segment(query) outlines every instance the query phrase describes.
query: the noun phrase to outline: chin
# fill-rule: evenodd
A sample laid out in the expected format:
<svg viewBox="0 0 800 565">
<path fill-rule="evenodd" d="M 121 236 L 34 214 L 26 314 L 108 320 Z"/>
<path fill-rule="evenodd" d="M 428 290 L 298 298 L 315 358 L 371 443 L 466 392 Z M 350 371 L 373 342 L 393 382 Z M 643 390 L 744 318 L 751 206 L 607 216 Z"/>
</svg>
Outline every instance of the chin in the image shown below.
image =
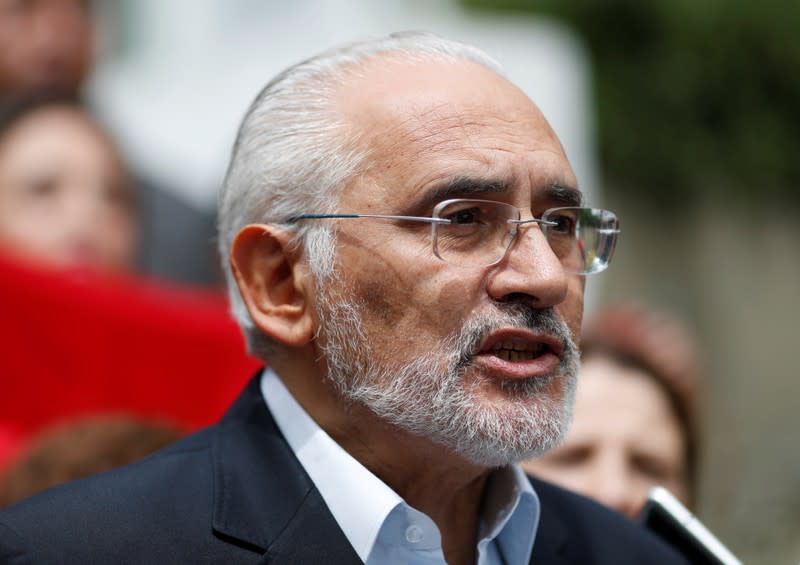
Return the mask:
<svg viewBox="0 0 800 565">
<path fill-rule="evenodd" d="M 565 395 L 564 376 L 557 374 L 552 375 L 531 377 L 522 379 L 501 379 L 489 377 L 481 377 L 472 386 L 472 392 L 477 398 L 479 402 L 517 404 L 521 402 L 528 404 L 532 402 L 561 402 Z"/>
</svg>

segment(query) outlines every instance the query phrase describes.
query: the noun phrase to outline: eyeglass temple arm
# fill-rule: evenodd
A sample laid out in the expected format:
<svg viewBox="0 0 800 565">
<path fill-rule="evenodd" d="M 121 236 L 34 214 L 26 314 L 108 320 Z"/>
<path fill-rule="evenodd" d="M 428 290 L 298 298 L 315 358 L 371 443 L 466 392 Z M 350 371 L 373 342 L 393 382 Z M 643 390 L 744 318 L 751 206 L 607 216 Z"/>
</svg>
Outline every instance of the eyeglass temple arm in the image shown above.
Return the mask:
<svg viewBox="0 0 800 565">
<path fill-rule="evenodd" d="M 411 216 L 393 215 L 363 214 L 302 214 L 304 215 L 290 217 L 285 221 L 288 223 L 296 223 L 294 222 L 310 219 L 332 219 L 371 218 L 391 220 L 411 221 L 440 224 L 450 224 L 451 220 L 439 218 Z"/>
<path fill-rule="evenodd" d="M 506 221 L 511 224 L 520 225 L 532 223 L 536 223 L 542 225 L 551 226 L 555 226 L 559 223 L 551 221 L 542 219 L 532 218 L 525 220 L 514 220 L 510 219 Z"/>
</svg>

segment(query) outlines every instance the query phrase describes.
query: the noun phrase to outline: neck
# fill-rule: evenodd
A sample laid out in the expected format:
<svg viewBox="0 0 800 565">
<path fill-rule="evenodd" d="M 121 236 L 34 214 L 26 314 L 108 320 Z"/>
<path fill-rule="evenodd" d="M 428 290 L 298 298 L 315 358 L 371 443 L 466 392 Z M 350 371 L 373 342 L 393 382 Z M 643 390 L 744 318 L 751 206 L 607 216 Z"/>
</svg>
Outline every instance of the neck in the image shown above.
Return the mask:
<svg viewBox="0 0 800 565">
<path fill-rule="evenodd" d="M 468 462 L 448 449 L 388 424 L 364 406 L 345 403 L 327 381 L 315 370 L 309 370 L 308 362 L 287 364 L 284 360 L 273 360 L 272 365 L 279 375 L 292 375 L 282 382 L 315 422 L 352 456 L 401 496 L 406 503 L 429 516 L 440 530 L 445 558 L 451 564 L 474 563 L 481 502 L 489 470 Z M 304 359 L 316 359 L 312 354 Z"/>
<path fill-rule="evenodd" d="M 349 408 L 346 419 L 326 421 L 322 426 L 336 442 L 397 493 L 411 506 L 429 516 L 436 524 L 441 534 L 443 550 L 448 563 L 474 563 L 482 495 L 489 471 L 466 462 L 441 446 L 388 425 L 366 408 L 358 406 Z"/>
</svg>

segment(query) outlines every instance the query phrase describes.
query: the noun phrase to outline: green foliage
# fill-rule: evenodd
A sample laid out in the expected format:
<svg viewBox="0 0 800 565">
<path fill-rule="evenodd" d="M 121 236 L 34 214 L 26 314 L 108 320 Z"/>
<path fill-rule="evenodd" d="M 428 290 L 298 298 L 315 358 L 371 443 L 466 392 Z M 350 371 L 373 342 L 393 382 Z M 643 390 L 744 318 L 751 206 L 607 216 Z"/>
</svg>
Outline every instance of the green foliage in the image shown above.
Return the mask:
<svg viewBox="0 0 800 565">
<path fill-rule="evenodd" d="M 691 194 L 710 190 L 725 198 L 754 201 L 768 197 L 800 200 L 800 2 L 789 0 L 567 0 L 461 0 L 469 8 L 497 11 L 517 10 L 562 19 L 586 39 L 593 59 L 601 155 L 605 179 L 617 190 L 644 195 L 661 203 L 679 203 Z"/>
</svg>

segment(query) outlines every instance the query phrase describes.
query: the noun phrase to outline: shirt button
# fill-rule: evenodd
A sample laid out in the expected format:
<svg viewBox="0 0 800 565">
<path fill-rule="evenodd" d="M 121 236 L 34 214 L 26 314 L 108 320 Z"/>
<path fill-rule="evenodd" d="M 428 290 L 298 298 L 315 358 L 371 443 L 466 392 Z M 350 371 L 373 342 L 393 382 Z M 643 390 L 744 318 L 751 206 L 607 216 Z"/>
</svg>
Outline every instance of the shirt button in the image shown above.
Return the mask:
<svg viewBox="0 0 800 565">
<path fill-rule="evenodd" d="M 424 533 L 420 527 L 416 525 L 411 525 L 406 529 L 405 534 L 406 540 L 410 543 L 414 544 L 422 541 L 424 537 Z"/>
</svg>

